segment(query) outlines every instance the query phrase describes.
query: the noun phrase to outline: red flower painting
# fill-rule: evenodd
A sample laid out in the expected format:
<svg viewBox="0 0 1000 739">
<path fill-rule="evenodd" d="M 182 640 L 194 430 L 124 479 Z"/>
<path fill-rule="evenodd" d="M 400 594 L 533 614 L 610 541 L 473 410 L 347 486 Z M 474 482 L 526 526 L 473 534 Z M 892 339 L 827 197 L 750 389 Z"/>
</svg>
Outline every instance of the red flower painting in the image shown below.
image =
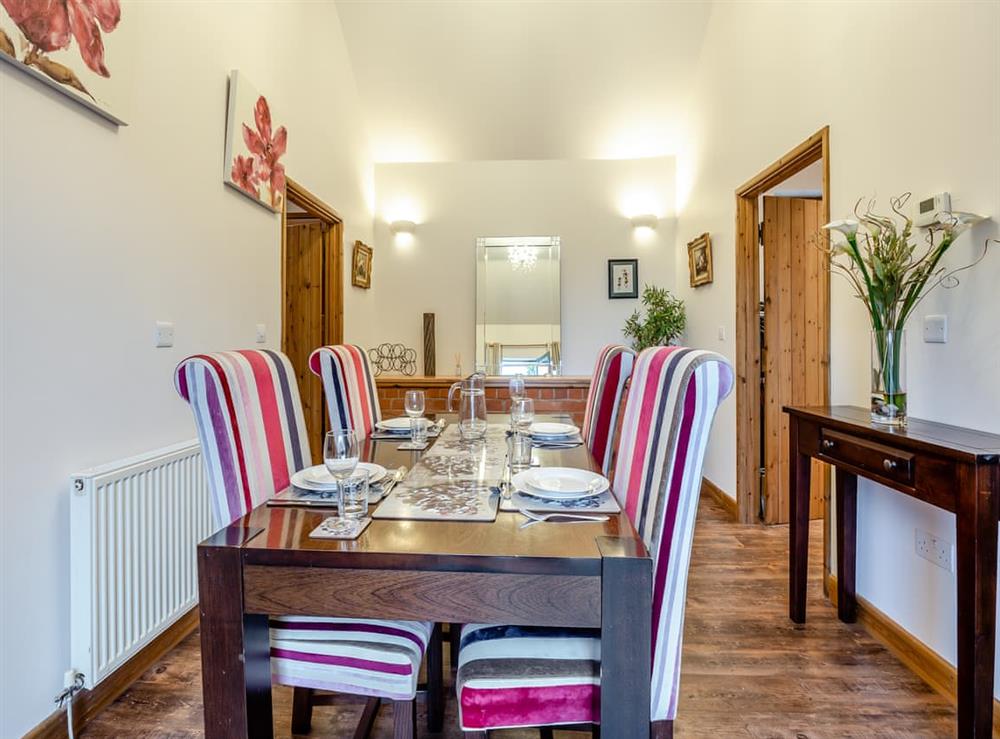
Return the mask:
<svg viewBox="0 0 1000 739">
<path fill-rule="evenodd" d="M 56 81 L 91 95 L 72 69 L 47 57 L 47 53 L 69 48 L 75 38 L 83 61 L 90 70 L 106 78 L 112 76 L 105 62 L 105 53 L 102 33 L 109 34 L 117 28 L 121 18 L 119 0 L 0 0 L 8 15 L 24 35 L 28 45 L 22 63 L 34 67 Z M 14 45 L 10 38 L 0 29 L 0 45 L 3 51 L 13 56 Z"/>
<path fill-rule="evenodd" d="M 250 156 L 237 155 L 233 157 L 232 170 L 232 180 L 241 190 L 260 198 L 259 185 L 266 185 L 271 206 L 276 209 L 281 205 L 286 185 L 285 166 L 279 159 L 285 154 L 287 146 L 287 132 L 284 126 L 273 129 L 270 109 L 265 96 L 259 96 L 253 108 L 254 125 L 253 129 L 246 123 L 242 123 L 242 137 Z"/>
</svg>

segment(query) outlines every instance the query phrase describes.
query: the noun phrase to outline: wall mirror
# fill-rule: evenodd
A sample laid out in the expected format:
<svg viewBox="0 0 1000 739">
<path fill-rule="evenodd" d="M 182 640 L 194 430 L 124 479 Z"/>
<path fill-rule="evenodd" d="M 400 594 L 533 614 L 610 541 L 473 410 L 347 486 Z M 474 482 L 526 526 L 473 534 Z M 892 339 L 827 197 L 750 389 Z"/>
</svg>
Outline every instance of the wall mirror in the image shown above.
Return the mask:
<svg viewBox="0 0 1000 739">
<path fill-rule="evenodd" d="M 560 241 L 558 237 L 477 238 L 477 273 L 476 366 L 490 375 L 546 375 L 559 374 L 561 364 L 560 331 Z"/>
</svg>

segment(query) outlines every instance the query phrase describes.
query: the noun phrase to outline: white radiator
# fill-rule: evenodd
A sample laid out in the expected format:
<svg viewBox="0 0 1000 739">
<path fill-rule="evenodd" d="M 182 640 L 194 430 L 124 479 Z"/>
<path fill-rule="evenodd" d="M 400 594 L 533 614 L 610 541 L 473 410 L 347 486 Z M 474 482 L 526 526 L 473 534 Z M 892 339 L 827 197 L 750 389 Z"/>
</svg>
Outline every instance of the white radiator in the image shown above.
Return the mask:
<svg viewBox="0 0 1000 739">
<path fill-rule="evenodd" d="M 194 440 L 78 473 L 71 479 L 71 666 L 85 674 L 85 687 L 93 688 L 194 606 L 197 601 L 196 545 L 213 532 L 210 495 L 199 444 Z"/>
</svg>

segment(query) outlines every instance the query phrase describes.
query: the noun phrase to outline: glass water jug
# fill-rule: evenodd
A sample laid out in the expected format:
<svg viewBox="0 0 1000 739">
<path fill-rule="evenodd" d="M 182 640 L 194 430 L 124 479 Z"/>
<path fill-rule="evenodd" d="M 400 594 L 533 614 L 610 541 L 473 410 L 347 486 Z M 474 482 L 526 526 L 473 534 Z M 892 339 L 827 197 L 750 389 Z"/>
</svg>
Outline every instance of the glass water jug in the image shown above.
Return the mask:
<svg viewBox="0 0 1000 739">
<path fill-rule="evenodd" d="M 453 401 L 456 391 L 460 392 L 458 411 L 458 424 L 461 437 L 466 440 L 485 438 L 487 427 L 487 412 L 485 398 L 485 377 L 482 373 L 476 372 L 451 386 L 448 397 L 448 412 L 455 412 Z"/>
</svg>

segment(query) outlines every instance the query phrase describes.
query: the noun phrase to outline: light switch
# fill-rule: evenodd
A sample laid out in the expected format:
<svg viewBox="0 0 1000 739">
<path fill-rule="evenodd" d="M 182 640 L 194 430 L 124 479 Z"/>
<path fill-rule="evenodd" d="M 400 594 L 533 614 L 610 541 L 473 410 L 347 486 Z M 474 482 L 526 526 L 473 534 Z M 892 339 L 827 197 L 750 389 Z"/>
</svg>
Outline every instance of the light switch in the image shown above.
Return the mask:
<svg viewBox="0 0 1000 739">
<path fill-rule="evenodd" d="M 266 331 L 266 325 L 262 323 L 258 323 L 256 326 L 256 343 L 260 344 L 264 344 L 267 340 Z"/>
<path fill-rule="evenodd" d="M 154 340 L 156 348 L 172 347 L 174 343 L 174 324 L 170 322 L 157 321 L 155 325 Z"/>
<path fill-rule="evenodd" d="M 947 331 L 947 315 L 929 315 L 924 318 L 923 337 L 924 343 L 947 343 L 948 332 Z"/>
<path fill-rule="evenodd" d="M 726 341 L 726 331 L 725 326 L 719 324 L 717 336 L 719 341 Z"/>
</svg>

